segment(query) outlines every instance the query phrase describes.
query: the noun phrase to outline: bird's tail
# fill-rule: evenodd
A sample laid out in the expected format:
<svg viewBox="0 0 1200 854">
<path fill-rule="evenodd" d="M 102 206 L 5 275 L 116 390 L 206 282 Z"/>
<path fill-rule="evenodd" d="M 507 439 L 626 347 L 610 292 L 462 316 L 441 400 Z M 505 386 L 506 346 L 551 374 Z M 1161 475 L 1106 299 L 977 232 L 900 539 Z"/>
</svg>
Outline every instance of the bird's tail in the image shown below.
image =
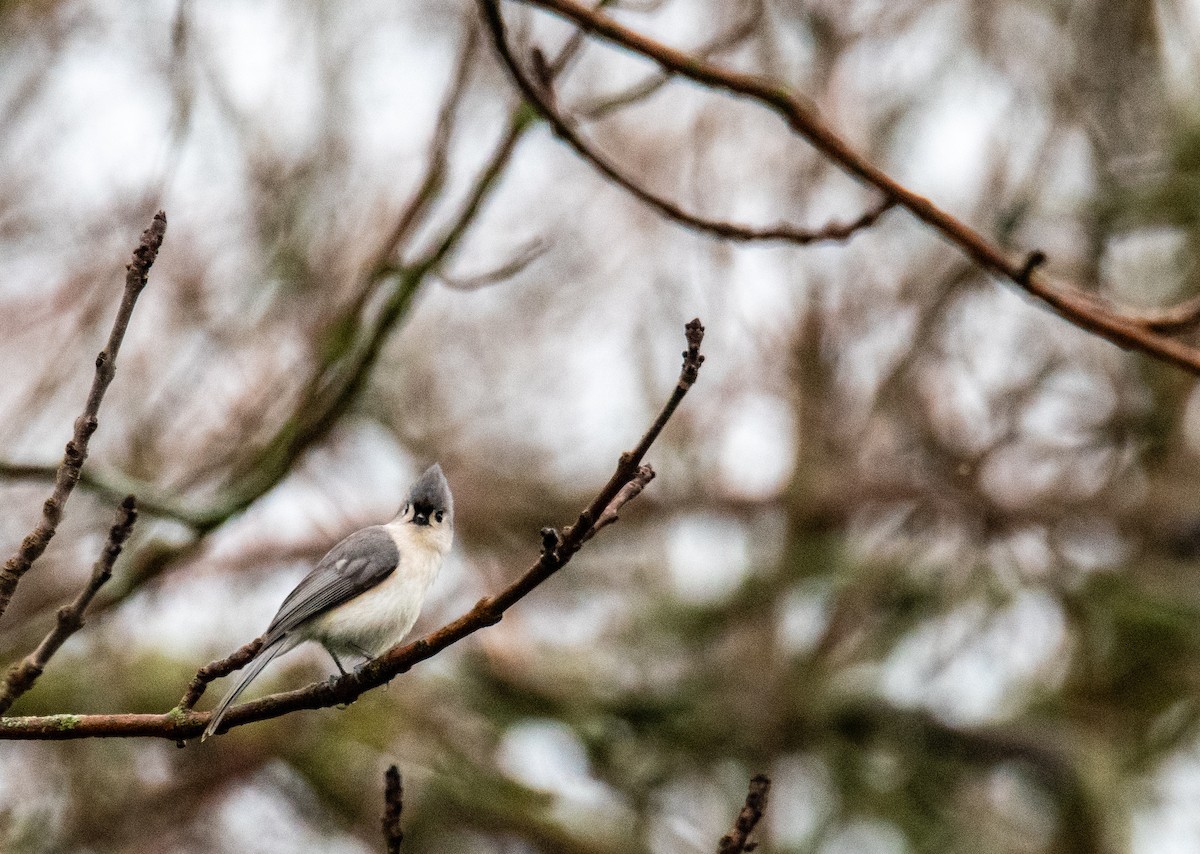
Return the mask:
<svg viewBox="0 0 1200 854">
<path fill-rule="evenodd" d="M 294 644 L 287 643 L 288 638 L 285 636 L 264 647 L 242 672 L 238 680 L 214 709 L 210 720 L 201 737 L 202 742 L 216 732 L 224 716 L 232 704 L 246 688 L 276 656 L 290 649 Z"/>
</svg>

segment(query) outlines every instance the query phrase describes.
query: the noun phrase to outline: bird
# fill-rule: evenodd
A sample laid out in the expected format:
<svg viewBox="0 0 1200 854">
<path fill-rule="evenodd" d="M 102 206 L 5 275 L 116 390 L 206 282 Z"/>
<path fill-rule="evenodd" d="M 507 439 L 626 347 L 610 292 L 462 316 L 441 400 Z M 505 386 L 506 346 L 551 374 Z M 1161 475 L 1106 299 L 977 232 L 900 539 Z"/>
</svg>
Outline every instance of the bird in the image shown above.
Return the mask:
<svg viewBox="0 0 1200 854">
<path fill-rule="evenodd" d="M 201 740 L 215 734 L 231 704 L 274 658 L 309 640 L 319 642 L 329 653 L 342 676 L 346 674 L 338 655 L 358 655 L 370 660 L 400 641 L 414 625 L 427 592 L 433 583 L 452 544 L 454 520 L 453 497 L 439 463 L 432 464 L 412 486 L 406 501 L 391 522 L 359 529 L 336 544 L 297 585 L 284 600 L 265 633 L 261 647 L 214 710 Z"/>
</svg>

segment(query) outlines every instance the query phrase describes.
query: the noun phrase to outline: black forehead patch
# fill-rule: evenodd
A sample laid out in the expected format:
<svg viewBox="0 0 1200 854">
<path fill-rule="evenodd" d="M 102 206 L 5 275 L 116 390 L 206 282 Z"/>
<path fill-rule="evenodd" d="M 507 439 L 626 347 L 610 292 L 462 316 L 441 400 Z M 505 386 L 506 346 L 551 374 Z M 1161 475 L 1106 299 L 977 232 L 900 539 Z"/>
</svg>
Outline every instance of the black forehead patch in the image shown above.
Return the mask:
<svg viewBox="0 0 1200 854">
<path fill-rule="evenodd" d="M 422 512 L 430 514 L 438 510 L 446 510 L 450 508 L 451 499 L 448 484 L 439 466 L 431 466 L 413 486 L 409 496 L 409 501 L 417 512 Z"/>
</svg>

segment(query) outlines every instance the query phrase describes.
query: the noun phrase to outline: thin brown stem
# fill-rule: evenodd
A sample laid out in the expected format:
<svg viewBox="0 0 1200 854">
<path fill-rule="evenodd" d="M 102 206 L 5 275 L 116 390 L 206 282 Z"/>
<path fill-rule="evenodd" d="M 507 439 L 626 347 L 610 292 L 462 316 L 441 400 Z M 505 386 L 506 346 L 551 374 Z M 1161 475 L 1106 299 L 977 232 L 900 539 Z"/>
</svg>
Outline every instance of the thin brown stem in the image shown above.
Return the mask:
<svg viewBox="0 0 1200 854">
<path fill-rule="evenodd" d="M 647 465 L 641 465 L 638 469 L 636 474 L 618 493 L 600 515 L 586 538 L 589 539 L 605 527 L 619 520 L 619 512 L 624 505 L 638 496 L 655 476 L 653 469 Z"/>
<path fill-rule="evenodd" d="M 179 704 L 179 708 L 191 711 L 204 693 L 208 684 L 233 672 L 242 668 L 252 660 L 262 647 L 264 637 L 260 637 L 246 644 L 228 656 L 210 663 L 201 668 L 193 678 Z"/>
<path fill-rule="evenodd" d="M 34 651 L 8 672 L 0 689 L 0 714 L 6 712 L 18 698 L 31 689 L 51 659 L 68 639 L 84 625 L 84 613 L 98 591 L 111 576 L 113 567 L 138 517 L 135 496 L 127 496 L 119 507 L 115 521 L 109 532 L 104 548 L 96 562 L 88 582 L 73 601 L 59 609 L 56 616 L 56 624 Z"/>
<path fill-rule="evenodd" d="M 115 374 L 117 356 L 137 300 L 147 283 L 149 269 L 153 264 L 164 236 L 167 224 L 165 214 L 160 210 L 145 231 L 128 267 L 124 292 L 106 344 L 96 358 L 94 379 L 82 413 L 75 421 L 73 436 L 67 444 L 62 462 L 57 469 L 54 489 L 43 505 L 41 520 L 0 570 L 0 618 L 4 614 L 21 579 L 43 553 L 56 532 L 69 498 L 80 478 L 82 467 L 87 457 L 89 440 L 98 427 L 98 413 L 105 393 Z"/>
</svg>

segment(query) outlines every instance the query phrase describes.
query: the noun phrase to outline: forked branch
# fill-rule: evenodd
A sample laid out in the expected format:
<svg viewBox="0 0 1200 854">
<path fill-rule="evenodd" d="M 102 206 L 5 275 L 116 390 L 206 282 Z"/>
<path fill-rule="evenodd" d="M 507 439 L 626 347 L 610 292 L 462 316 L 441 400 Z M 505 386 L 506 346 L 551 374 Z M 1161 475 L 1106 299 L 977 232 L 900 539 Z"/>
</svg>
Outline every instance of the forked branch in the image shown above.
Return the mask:
<svg viewBox="0 0 1200 854">
<path fill-rule="evenodd" d="M 43 505 L 41 520 L 0 570 L 0 618 L 4 614 L 21 579 L 43 553 L 56 532 L 69 497 L 80 480 L 81 470 L 88 453 L 88 443 L 98 424 L 98 412 L 106 391 L 115 374 L 117 356 L 137 300 L 147 283 L 149 270 L 156 258 L 167 226 L 165 214 L 159 211 L 143 234 L 128 266 L 124 292 L 106 344 L 96 358 L 94 379 L 82 413 L 75 421 L 73 436 L 66 446 L 63 459 L 57 470 L 54 489 Z"/>
<path fill-rule="evenodd" d="M 499 622 L 505 612 L 566 565 L 591 536 L 607 509 L 614 514 L 635 492 L 626 488 L 632 483 L 649 482 L 653 471 L 641 462 L 698 376 L 704 358 L 700 350 L 705 329 L 697 318 L 685 326 L 687 345 L 679 378 L 663 408 L 632 451 L 622 453 L 613 475 L 578 517 L 561 535 L 551 530 L 543 533 L 543 549 L 537 561 L 509 586 L 493 597 L 482 598 L 469 612 L 420 639 L 394 647 L 362 667 L 335 680 L 316 683 L 288 692 L 270 695 L 228 710 L 221 731 L 256 721 L 279 717 L 297 710 L 325 708 L 348 703 L 479 630 Z M 184 704 L 162 714 L 98 714 L 0 718 L 0 739 L 71 739 L 97 737 L 157 737 L 181 742 L 200 735 L 209 721 L 210 713 L 192 711 L 185 702 L 195 702 L 212 673 L 228 671 L 250 649 L 249 645 L 225 660 L 202 668 L 186 694 Z"/>
<path fill-rule="evenodd" d="M 617 165 L 586 141 L 575 125 L 557 106 L 550 78 L 537 73 L 539 52 L 533 53 L 536 81 L 526 74 L 509 44 L 498 0 L 479 0 L 498 55 L 524 97 L 549 124 L 556 135 L 604 176 L 664 216 L 686 227 L 723 239 L 742 242 L 766 242 L 775 241 L 804 245 L 820 242 L 843 241 L 876 223 L 897 201 L 887 195 L 856 219 L 846 222 L 833 222 L 818 228 L 806 229 L 786 224 L 758 227 L 705 217 L 687 210 L 676 202 L 645 187 L 624 173 Z"/>
<path fill-rule="evenodd" d="M 73 601 L 58 610 L 55 625 L 34 651 L 8 672 L 0 689 L 0 714 L 6 712 L 19 697 L 30 690 L 53 656 L 71 636 L 82 627 L 85 612 L 98 591 L 111 576 L 113 567 L 138 518 L 135 497 L 129 495 L 121 504 L 102 551 L 94 566 L 88 582 Z"/>
</svg>

